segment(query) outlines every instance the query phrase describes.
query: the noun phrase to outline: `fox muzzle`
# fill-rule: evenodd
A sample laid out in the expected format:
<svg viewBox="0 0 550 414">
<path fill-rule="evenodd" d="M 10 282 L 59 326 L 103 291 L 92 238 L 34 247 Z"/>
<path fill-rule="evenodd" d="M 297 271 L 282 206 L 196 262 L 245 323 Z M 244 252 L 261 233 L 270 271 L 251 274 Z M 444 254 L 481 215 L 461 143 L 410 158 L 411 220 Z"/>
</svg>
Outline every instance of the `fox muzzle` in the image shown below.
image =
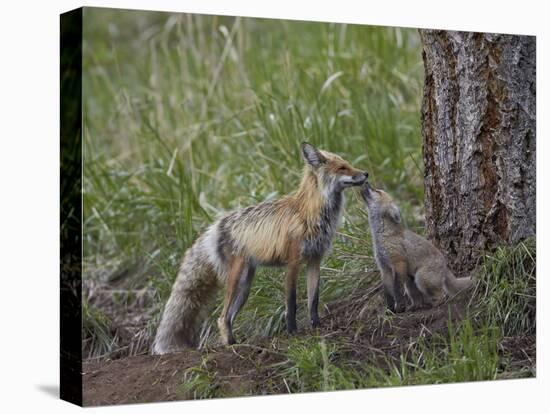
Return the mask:
<svg viewBox="0 0 550 414">
<path fill-rule="evenodd" d="M 360 173 L 352 176 L 351 178 L 353 183 L 353 185 L 361 185 L 365 183 L 368 177 L 368 172 L 365 171 L 365 172 Z"/>
<path fill-rule="evenodd" d="M 361 188 L 361 194 L 364 200 L 366 201 L 371 197 L 372 193 L 372 188 L 368 182 L 369 181 L 365 181 Z"/>
</svg>

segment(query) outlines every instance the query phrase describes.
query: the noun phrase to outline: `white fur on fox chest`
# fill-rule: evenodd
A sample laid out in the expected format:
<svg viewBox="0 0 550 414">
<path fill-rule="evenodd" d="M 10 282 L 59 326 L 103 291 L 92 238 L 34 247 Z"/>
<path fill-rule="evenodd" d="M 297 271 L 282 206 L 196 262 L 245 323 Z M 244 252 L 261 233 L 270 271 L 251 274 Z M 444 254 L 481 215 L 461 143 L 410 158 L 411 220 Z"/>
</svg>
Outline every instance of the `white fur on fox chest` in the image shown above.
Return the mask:
<svg viewBox="0 0 550 414">
<path fill-rule="evenodd" d="M 389 256 L 386 250 L 381 243 L 374 240 L 374 247 L 375 259 L 377 264 L 380 269 L 382 269 L 386 270 L 391 268 L 390 262 L 391 263 Z"/>
<path fill-rule="evenodd" d="M 387 251 L 384 247 L 384 229 L 383 220 L 379 217 L 373 212 L 369 212 L 369 224 L 371 232 L 373 244 L 375 259 L 377 264 L 379 268 L 384 269 L 388 269 L 391 267 L 390 262 L 391 264 L 390 258 Z"/>
</svg>

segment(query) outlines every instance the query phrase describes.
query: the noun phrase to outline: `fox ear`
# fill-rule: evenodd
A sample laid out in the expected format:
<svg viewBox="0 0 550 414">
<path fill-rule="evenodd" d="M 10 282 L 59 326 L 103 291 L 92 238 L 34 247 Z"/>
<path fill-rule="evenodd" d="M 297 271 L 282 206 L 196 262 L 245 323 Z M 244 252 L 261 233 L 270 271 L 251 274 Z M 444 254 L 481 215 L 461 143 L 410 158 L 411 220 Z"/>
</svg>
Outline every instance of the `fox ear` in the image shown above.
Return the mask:
<svg viewBox="0 0 550 414">
<path fill-rule="evenodd" d="M 394 222 L 398 224 L 401 223 L 401 214 L 399 209 L 396 205 L 392 204 L 387 210 L 387 214 L 390 219 Z"/>
<path fill-rule="evenodd" d="M 310 144 L 304 141 L 301 145 L 302 154 L 305 161 L 311 166 L 316 168 L 326 161 L 325 157 L 314 147 Z"/>
</svg>

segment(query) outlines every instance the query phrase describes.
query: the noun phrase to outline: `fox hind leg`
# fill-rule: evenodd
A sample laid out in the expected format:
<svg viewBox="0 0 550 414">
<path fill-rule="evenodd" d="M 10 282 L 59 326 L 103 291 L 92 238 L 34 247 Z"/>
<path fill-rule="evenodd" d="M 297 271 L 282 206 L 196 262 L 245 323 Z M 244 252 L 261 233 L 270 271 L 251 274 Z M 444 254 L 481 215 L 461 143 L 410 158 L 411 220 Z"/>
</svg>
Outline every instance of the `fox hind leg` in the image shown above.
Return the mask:
<svg viewBox="0 0 550 414">
<path fill-rule="evenodd" d="M 416 285 L 413 277 L 407 277 L 405 288 L 406 292 L 410 299 L 411 299 L 412 303 L 408 310 L 412 311 L 425 308 L 426 304 L 422 294 Z"/>
<path fill-rule="evenodd" d="M 415 284 L 419 291 L 422 293 L 425 304 L 426 303 L 433 307 L 438 306 L 442 302 L 443 298 L 443 293 L 442 278 L 435 275 L 437 274 L 427 270 L 419 271 L 415 276 Z"/>
<path fill-rule="evenodd" d="M 228 315 L 229 321 L 232 327 L 234 320 L 244 304 L 247 301 L 256 269 L 254 265 L 249 264 L 244 266 L 243 270 L 239 279 L 237 288 L 237 292 L 232 303 L 231 304 L 228 311 Z"/>
<path fill-rule="evenodd" d="M 240 278 L 244 268 L 246 260 L 241 256 L 236 256 L 232 258 L 226 282 L 226 289 L 223 309 L 218 321 L 218 325 L 222 342 L 229 345 L 236 343 L 232 330 L 232 320 L 229 311 L 238 296 Z"/>
</svg>

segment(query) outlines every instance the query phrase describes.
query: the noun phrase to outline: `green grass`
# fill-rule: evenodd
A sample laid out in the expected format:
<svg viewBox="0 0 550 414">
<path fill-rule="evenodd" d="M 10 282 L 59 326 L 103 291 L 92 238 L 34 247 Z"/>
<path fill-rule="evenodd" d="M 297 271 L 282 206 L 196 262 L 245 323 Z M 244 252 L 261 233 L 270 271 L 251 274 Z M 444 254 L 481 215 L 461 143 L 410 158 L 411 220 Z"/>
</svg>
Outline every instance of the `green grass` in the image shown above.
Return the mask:
<svg viewBox="0 0 550 414">
<path fill-rule="evenodd" d="M 403 353 L 398 361 L 387 360 L 387 366 L 375 367 L 369 370 L 367 384 L 371 386 L 388 386 L 434 384 L 488 380 L 497 379 L 497 375 L 505 368 L 498 352 L 498 342 L 499 338 L 497 329 L 485 327 L 474 329 L 469 319 L 465 319 L 458 328 L 454 328 L 452 322 L 448 324 L 449 331 L 448 336 L 436 335 L 428 339 L 422 338 Z"/>
<path fill-rule="evenodd" d="M 85 299 L 82 304 L 82 321 L 83 335 L 85 340 L 83 344 L 84 349 L 87 353 L 89 358 L 95 358 L 107 355 L 114 350 L 117 344 L 117 339 L 113 336 L 111 328 L 111 319 L 98 307 L 93 306 Z"/>
<path fill-rule="evenodd" d="M 352 370 L 340 367 L 333 362 L 338 359 L 339 349 L 337 342 L 328 342 L 321 338 L 314 337 L 309 339 L 292 341 L 288 351 L 288 361 L 287 365 L 280 374 L 285 379 L 291 393 L 301 392 L 322 391 L 330 391 L 342 389 L 351 389 L 355 388 L 356 382 L 356 373 Z"/>
<path fill-rule="evenodd" d="M 221 390 L 216 378 L 217 376 L 216 372 L 207 368 L 206 362 L 206 358 L 204 358 L 200 366 L 192 367 L 185 372 L 182 384 L 177 393 L 184 399 L 196 399 L 219 398 L 224 396 L 224 394 Z"/>
<path fill-rule="evenodd" d="M 535 239 L 531 238 L 511 247 L 499 247 L 494 252 L 488 253 L 483 257 L 476 276 L 479 280 L 474 298 L 483 305 L 477 317 L 487 325 L 499 327 L 503 336 L 510 336 L 536 334 L 536 274 L 536 244 Z"/>
</svg>

